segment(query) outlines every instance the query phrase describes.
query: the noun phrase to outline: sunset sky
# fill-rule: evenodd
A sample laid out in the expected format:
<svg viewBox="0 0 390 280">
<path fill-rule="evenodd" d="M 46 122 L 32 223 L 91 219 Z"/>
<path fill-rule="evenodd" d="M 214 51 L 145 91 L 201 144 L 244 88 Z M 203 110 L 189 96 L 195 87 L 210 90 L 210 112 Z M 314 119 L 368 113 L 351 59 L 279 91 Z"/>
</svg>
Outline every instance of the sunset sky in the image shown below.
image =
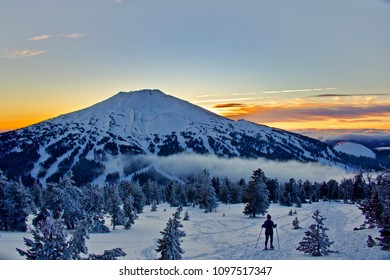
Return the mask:
<svg viewBox="0 0 390 280">
<path fill-rule="evenodd" d="M 164 92 L 234 119 L 244 119 L 289 130 L 313 128 L 320 129 L 390 129 L 390 1 L 380 0 L 78 0 L 2 0 L 0 10 L 0 131 L 11 130 L 90 106 L 119 92 L 146 89 L 159 89 Z"/>
</svg>

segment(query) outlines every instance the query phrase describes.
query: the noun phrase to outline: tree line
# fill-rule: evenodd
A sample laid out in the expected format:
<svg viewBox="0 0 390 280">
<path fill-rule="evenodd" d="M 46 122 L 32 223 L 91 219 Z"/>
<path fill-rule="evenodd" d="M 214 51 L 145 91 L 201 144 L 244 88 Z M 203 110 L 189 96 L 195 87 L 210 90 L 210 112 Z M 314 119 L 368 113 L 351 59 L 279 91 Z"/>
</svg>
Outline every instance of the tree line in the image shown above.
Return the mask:
<svg viewBox="0 0 390 280">
<path fill-rule="evenodd" d="M 112 231 L 118 225 L 123 225 L 123 229 L 130 229 L 135 222 L 145 205 L 157 205 L 161 203 L 168 203 L 171 207 L 187 206 L 191 205 L 204 209 L 205 213 L 215 211 L 220 203 L 231 204 L 244 203 L 244 214 L 251 217 L 266 213 L 270 203 L 279 203 L 280 205 L 301 207 L 303 203 L 310 203 L 319 201 L 335 200 L 357 204 L 366 218 L 366 224 L 372 227 L 377 226 L 381 231 L 381 238 L 380 242 L 384 247 L 389 246 L 389 224 L 390 178 L 389 171 L 385 170 L 382 174 L 374 178 L 368 174 L 360 173 L 352 178 L 345 178 L 339 182 L 333 179 L 326 182 L 314 182 L 291 179 L 284 183 L 280 183 L 278 179 L 266 177 L 262 169 L 256 169 L 248 182 L 243 179 L 233 181 L 227 178 L 212 177 L 207 169 L 199 174 L 180 180 L 169 181 L 165 184 L 160 184 L 150 178 L 141 185 L 138 181 L 120 180 L 112 181 L 101 186 L 89 183 L 78 187 L 70 174 L 59 179 L 57 183 L 50 183 L 45 187 L 37 185 L 33 186 L 25 186 L 21 181 L 9 180 L 0 170 L 0 231 L 28 231 L 27 219 L 29 215 L 33 215 L 32 225 L 37 226 L 42 221 L 50 217 L 61 220 L 62 225 L 67 229 L 76 229 L 82 220 L 88 232 L 109 232 L 110 228 L 105 223 L 105 215 L 110 216 Z"/>
</svg>

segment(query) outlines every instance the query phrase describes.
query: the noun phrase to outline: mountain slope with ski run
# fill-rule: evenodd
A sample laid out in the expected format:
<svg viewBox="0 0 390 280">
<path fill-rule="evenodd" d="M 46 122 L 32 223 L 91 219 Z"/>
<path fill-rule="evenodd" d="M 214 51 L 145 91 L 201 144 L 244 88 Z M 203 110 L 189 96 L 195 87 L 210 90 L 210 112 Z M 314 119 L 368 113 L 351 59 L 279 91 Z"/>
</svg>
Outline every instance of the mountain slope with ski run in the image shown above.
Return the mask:
<svg viewBox="0 0 390 280">
<path fill-rule="evenodd" d="M 225 158 L 267 159 L 281 161 L 318 162 L 322 164 L 344 167 L 349 166 L 332 147 L 322 142 L 304 136 L 242 120 L 236 121 L 217 115 L 193 104 L 165 94 L 158 90 L 144 90 L 132 92 L 121 92 L 106 100 L 85 109 L 64 115 L 18 130 L 0 134 L 0 167 L 10 179 L 23 176 L 29 182 L 36 180 L 42 183 L 55 182 L 64 175 L 72 171 L 78 185 L 96 181 L 103 182 L 111 178 L 118 179 L 129 178 L 137 172 L 151 168 L 148 164 L 135 164 L 133 160 L 136 156 L 168 156 L 181 153 L 209 155 Z"/>
</svg>

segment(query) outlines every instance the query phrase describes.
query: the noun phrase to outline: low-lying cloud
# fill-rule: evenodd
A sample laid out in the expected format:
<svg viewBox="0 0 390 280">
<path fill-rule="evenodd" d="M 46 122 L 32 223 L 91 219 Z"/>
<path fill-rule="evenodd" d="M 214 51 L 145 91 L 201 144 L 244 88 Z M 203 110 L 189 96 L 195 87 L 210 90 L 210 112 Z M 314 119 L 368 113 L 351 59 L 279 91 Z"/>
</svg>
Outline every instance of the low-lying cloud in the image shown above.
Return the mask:
<svg viewBox="0 0 390 280">
<path fill-rule="evenodd" d="M 129 160 L 141 162 L 143 166 L 147 165 L 152 166 L 158 171 L 170 176 L 184 178 L 190 175 L 198 174 L 205 169 L 209 170 L 211 176 L 216 176 L 221 178 L 226 177 L 232 180 L 236 181 L 242 178 L 248 181 L 252 175 L 254 170 L 261 168 L 267 177 L 272 178 L 276 178 L 282 183 L 287 181 L 291 178 L 321 182 L 333 179 L 340 180 L 345 177 L 349 177 L 352 175 L 347 173 L 344 169 L 333 166 L 328 166 L 317 163 L 303 163 L 295 161 L 280 162 L 261 159 L 222 158 L 212 155 L 184 154 L 178 154 L 165 157 L 160 157 L 152 155 L 131 157 Z"/>
</svg>

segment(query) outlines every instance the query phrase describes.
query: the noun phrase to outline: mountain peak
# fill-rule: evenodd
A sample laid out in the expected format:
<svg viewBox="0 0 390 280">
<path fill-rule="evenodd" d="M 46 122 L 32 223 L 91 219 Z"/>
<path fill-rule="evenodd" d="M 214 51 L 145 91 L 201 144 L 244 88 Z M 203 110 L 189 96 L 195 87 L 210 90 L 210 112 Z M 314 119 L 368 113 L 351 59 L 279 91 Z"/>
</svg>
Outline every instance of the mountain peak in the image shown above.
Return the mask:
<svg viewBox="0 0 390 280">
<path fill-rule="evenodd" d="M 99 103 L 82 110 L 64 115 L 14 132 L 10 132 L 0 135 L 0 168 L 11 178 L 27 176 L 44 184 L 56 181 L 72 170 L 78 185 L 96 181 L 104 182 L 113 176 L 126 178 L 146 167 L 130 161 L 136 156 L 145 155 L 167 156 L 185 152 L 190 153 L 215 155 L 220 157 L 263 158 L 278 160 L 296 160 L 305 162 L 314 161 L 345 166 L 342 160 L 330 146 L 319 141 L 280 130 L 244 121 L 234 121 L 215 114 L 191 103 L 166 94 L 157 89 L 146 89 L 138 91 L 121 92 Z"/>
<path fill-rule="evenodd" d="M 125 95 L 129 96 L 130 95 L 151 95 L 149 96 L 156 95 L 161 95 L 166 96 L 168 95 L 158 89 L 141 89 L 143 90 L 130 91 L 128 92 L 122 91 L 117 94 L 121 95 Z"/>
</svg>

